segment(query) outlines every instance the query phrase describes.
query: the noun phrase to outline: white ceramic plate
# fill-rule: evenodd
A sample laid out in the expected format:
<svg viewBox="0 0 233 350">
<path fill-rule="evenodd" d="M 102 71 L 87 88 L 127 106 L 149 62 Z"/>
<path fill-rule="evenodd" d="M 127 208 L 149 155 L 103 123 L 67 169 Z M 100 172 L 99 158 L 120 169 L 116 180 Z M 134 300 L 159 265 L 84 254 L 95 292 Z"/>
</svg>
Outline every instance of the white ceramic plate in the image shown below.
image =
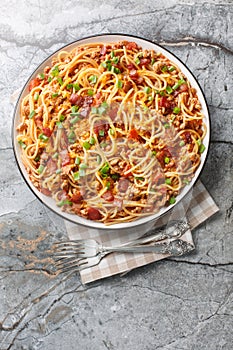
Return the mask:
<svg viewBox="0 0 233 350">
<path fill-rule="evenodd" d="M 81 39 L 63 47 L 47 58 L 34 72 L 29 78 L 24 87 L 19 97 L 15 108 L 14 115 L 12 136 L 13 138 L 13 146 L 18 166 L 28 186 L 39 199 L 49 208 L 66 219 L 75 223 L 84 225 L 92 228 L 103 229 L 123 229 L 130 230 L 140 225 L 146 225 L 147 228 L 150 228 L 155 220 L 166 213 L 179 203 L 182 198 L 187 194 L 197 180 L 204 165 L 207 156 L 210 136 L 210 121 L 208 109 L 204 95 L 198 83 L 190 71 L 180 60 L 167 50 L 162 47 L 147 40 L 134 36 L 118 34 L 102 34 Z M 27 89 L 29 81 L 38 75 L 37 74 L 43 70 L 45 66 L 51 65 L 52 59 L 58 55 L 59 51 L 65 50 L 70 51 L 79 45 L 97 42 L 101 42 L 105 43 L 112 42 L 125 41 L 133 41 L 135 42 L 144 49 L 151 49 L 157 52 L 160 52 L 179 67 L 194 88 L 196 89 L 199 100 L 202 106 L 202 112 L 205 117 L 204 121 L 207 128 L 207 132 L 203 141 L 206 150 L 202 153 L 201 162 L 192 180 L 189 185 L 184 187 L 176 198 L 176 203 L 167 207 L 162 208 L 159 212 L 153 215 L 147 216 L 131 222 L 115 224 L 110 226 L 106 226 L 102 223 L 88 220 L 77 215 L 64 212 L 58 207 L 52 198 L 44 195 L 35 188 L 29 179 L 28 174 L 21 160 L 21 149 L 16 139 L 17 133 L 16 128 L 20 121 L 20 106 L 22 100 L 28 92 Z"/>
</svg>

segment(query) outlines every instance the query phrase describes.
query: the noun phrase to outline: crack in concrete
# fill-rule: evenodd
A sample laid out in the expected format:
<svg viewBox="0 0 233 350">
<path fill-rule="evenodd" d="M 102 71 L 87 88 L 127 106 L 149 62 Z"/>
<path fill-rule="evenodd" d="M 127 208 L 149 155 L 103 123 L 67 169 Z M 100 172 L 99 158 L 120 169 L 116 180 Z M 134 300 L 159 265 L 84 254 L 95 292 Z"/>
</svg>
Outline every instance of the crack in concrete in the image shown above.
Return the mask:
<svg viewBox="0 0 233 350">
<path fill-rule="evenodd" d="M 169 46 L 179 46 L 194 45 L 213 48 L 216 49 L 223 51 L 231 55 L 233 55 L 233 50 L 222 44 L 216 42 L 212 42 L 208 40 L 203 40 L 199 38 L 191 37 L 184 37 L 184 38 L 176 40 L 171 40 L 159 42 L 160 45 Z"/>
<path fill-rule="evenodd" d="M 136 287 L 141 289 L 145 289 L 150 291 L 154 293 L 154 292 L 157 293 L 161 294 L 174 298 L 176 298 L 182 301 L 182 302 L 187 301 L 193 301 L 187 298 L 183 298 L 177 295 L 171 293 L 167 293 L 161 290 L 147 286 L 137 285 L 139 284 L 134 284 L 130 286 L 132 287 Z"/>
<path fill-rule="evenodd" d="M 2 270 L 0 265 L 0 273 L 9 273 L 26 272 L 42 272 L 46 274 L 47 275 L 56 277 L 57 275 L 58 277 L 58 273 L 52 271 L 43 267 L 41 268 L 33 268 L 17 269 L 11 269 L 11 268 L 4 270 L 3 268 Z"/>
<path fill-rule="evenodd" d="M 70 274 L 69 274 L 50 287 L 49 289 L 43 292 L 43 293 L 31 300 L 29 302 L 27 306 L 20 305 L 15 308 L 16 310 L 13 312 L 8 313 L 0 323 L 0 330 L 5 331 L 11 331 L 17 328 L 19 325 L 30 311 L 35 304 L 37 304 L 46 297 L 59 286 L 59 285 L 70 277 Z M 8 326 L 4 326 L 4 323 L 6 323 L 8 318 L 10 319 L 13 314 L 15 319 L 16 317 L 14 316 L 18 316 L 18 320 L 15 321 L 12 325 Z M 17 310 L 17 308 L 21 308 L 21 310 Z"/>
<path fill-rule="evenodd" d="M 223 266 L 233 266 L 233 262 L 225 263 L 219 263 L 213 264 L 201 262 L 198 261 L 198 262 L 183 260 L 179 258 L 178 259 L 172 258 L 168 258 L 169 261 L 174 261 L 183 263 L 191 265 L 197 265 L 206 266 L 212 268 L 217 268 Z"/>
</svg>

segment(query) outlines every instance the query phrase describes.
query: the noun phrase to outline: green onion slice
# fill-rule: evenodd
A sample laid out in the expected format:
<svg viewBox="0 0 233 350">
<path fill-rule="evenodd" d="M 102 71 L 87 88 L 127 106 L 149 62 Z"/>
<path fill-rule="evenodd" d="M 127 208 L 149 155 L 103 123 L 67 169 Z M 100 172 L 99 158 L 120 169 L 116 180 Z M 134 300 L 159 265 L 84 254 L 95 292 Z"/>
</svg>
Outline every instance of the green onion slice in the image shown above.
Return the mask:
<svg viewBox="0 0 233 350">
<path fill-rule="evenodd" d="M 203 153 L 204 152 L 206 147 L 205 148 L 204 144 L 201 144 L 199 147 L 199 153 Z"/>
<path fill-rule="evenodd" d="M 65 200 L 63 200 L 57 203 L 57 206 L 60 207 L 65 206 L 63 205 L 68 205 L 72 206 L 74 204 L 72 202 L 67 199 Z"/>
<path fill-rule="evenodd" d="M 45 167 L 42 165 L 41 164 L 37 170 L 38 174 L 41 174 L 44 170 Z"/>
<path fill-rule="evenodd" d="M 87 150 L 89 150 L 91 147 L 90 143 L 88 141 L 84 141 L 83 143 L 83 147 Z"/>
<path fill-rule="evenodd" d="M 32 110 L 29 116 L 29 119 L 32 119 L 36 113 L 34 110 Z"/>
<path fill-rule="evenodd" d="M 89 89 L 88 89 L 87 93 L 89 96 L 93 96 L 94 94 L 93 90 Z"/>
<path fill-rule="evenodd" d="M 171 86 L 168 85 L 166 88 L 167 93 L 170 94 L 173 92 L 173 88 L 172 90 Z"/>
<path fill-rule="evenodd" d="M 91 75 L 88 79 L 91 83 L 95 84 L 97 81 L 98 77 L 95 75 Z"/>
<path fill-rule="evenodd" d="M 171 204 L 175 204 L 176 200 L 176 199 L 173 195 L 169 200 L 170 205 Z"/>
<path fill-rule="evenodd" d="M 52 69 L 51 73 L 53 77 L 57 77 L 59 74 L 59 68 L 60 67 L 56 66 Z"/>
<path fill-rule="evenodd" d="M 179 114 L 181 110 L 180 109 L 179 107 L 174 107 L 173 110 L 174 115 L 175 114 Z"/>
<path fill-rule="evenodd" d="M 23 149 L 25 149 L 27 147 L 25 143 L 21 140 L 18 141 L 18 142 Z"/>
</svg>

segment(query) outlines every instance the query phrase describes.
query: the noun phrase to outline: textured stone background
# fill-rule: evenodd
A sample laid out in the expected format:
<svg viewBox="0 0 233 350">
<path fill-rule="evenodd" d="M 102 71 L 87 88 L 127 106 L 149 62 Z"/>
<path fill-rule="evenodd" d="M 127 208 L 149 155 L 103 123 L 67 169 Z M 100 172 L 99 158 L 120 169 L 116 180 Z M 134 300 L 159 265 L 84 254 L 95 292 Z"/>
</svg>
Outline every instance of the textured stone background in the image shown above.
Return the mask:
<svg viewBox="0 0 233 350">
<path fill-rule="evenodd" d="M 0 350 L 27 350 L 90 350 L 94 349 L 101 350 L 205 350 L 232 350 L 233 309 L 232 304 L 233 267 L 232 218 L 233 205 L 232 148 L 233 144 L 232 127 L 233 100 L 232 95 L 233 77 L 233 3 L 229 1 L 117 1 L 87 1 L 13 0 L 0 3 L 0 56 L 1 68 L 0 91 L 0 201 Z M 193 72 L 204 90 L 211 113 L 212 127 L 212 138 L 209 156 L 201 178 L 220 208 L 220 212 L 193 232 L 197 250 L 189 256 L 160 262 L 141 268 L 122 277 L 114 277 L 85 287 L 81 285 L 78 275 L 53 277 L 50 273 L 49 259 L 46 252 L 52 242 L 66 236 L 63 221 L 43 206 L 28 189 L 17 169 L 12 150 L 11 139 L 11 122 L 13 110 L 12 96 L 23 84 L 39 63 L 55 50 L 63 45 L 81 37 L 104 32 L 118 32 L 136 34 L 163 45 L 183 60 Z"/>
</svg>

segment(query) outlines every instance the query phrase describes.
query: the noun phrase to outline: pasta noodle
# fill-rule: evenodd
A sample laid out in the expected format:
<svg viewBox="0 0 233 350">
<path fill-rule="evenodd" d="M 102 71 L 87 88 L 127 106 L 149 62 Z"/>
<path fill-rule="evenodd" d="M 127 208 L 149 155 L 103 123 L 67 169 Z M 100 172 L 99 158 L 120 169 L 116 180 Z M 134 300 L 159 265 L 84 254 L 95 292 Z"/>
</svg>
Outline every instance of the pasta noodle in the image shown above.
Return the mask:
<svg viewBox="0 0 233 350">
<path fill-rule="evenodd" d="M 22 149 L 22 160 L 32 182 L 36 188 L 44 194 L 53 197 L 57 204 L 63 210 L 93 220 L 102 222 L 108 225 L 129 221 L 158 212 L 163 206 L 175 204 L 177 194 L 191 181 L 200 163 L 201 153 L 206 149 L 202 143 L 206 130 L 200 103 L 195 90 L 178 67 L 161 53 L 150 50 L 143 50 L 135 42 L 96 43 L 78 46 L 70 52 L 60 51 L 48 67 L 29 83 L 29 92 L 21 101 L 21 122 L 17 128 L 18 134 L 17 139 Z"/>
</svg>

